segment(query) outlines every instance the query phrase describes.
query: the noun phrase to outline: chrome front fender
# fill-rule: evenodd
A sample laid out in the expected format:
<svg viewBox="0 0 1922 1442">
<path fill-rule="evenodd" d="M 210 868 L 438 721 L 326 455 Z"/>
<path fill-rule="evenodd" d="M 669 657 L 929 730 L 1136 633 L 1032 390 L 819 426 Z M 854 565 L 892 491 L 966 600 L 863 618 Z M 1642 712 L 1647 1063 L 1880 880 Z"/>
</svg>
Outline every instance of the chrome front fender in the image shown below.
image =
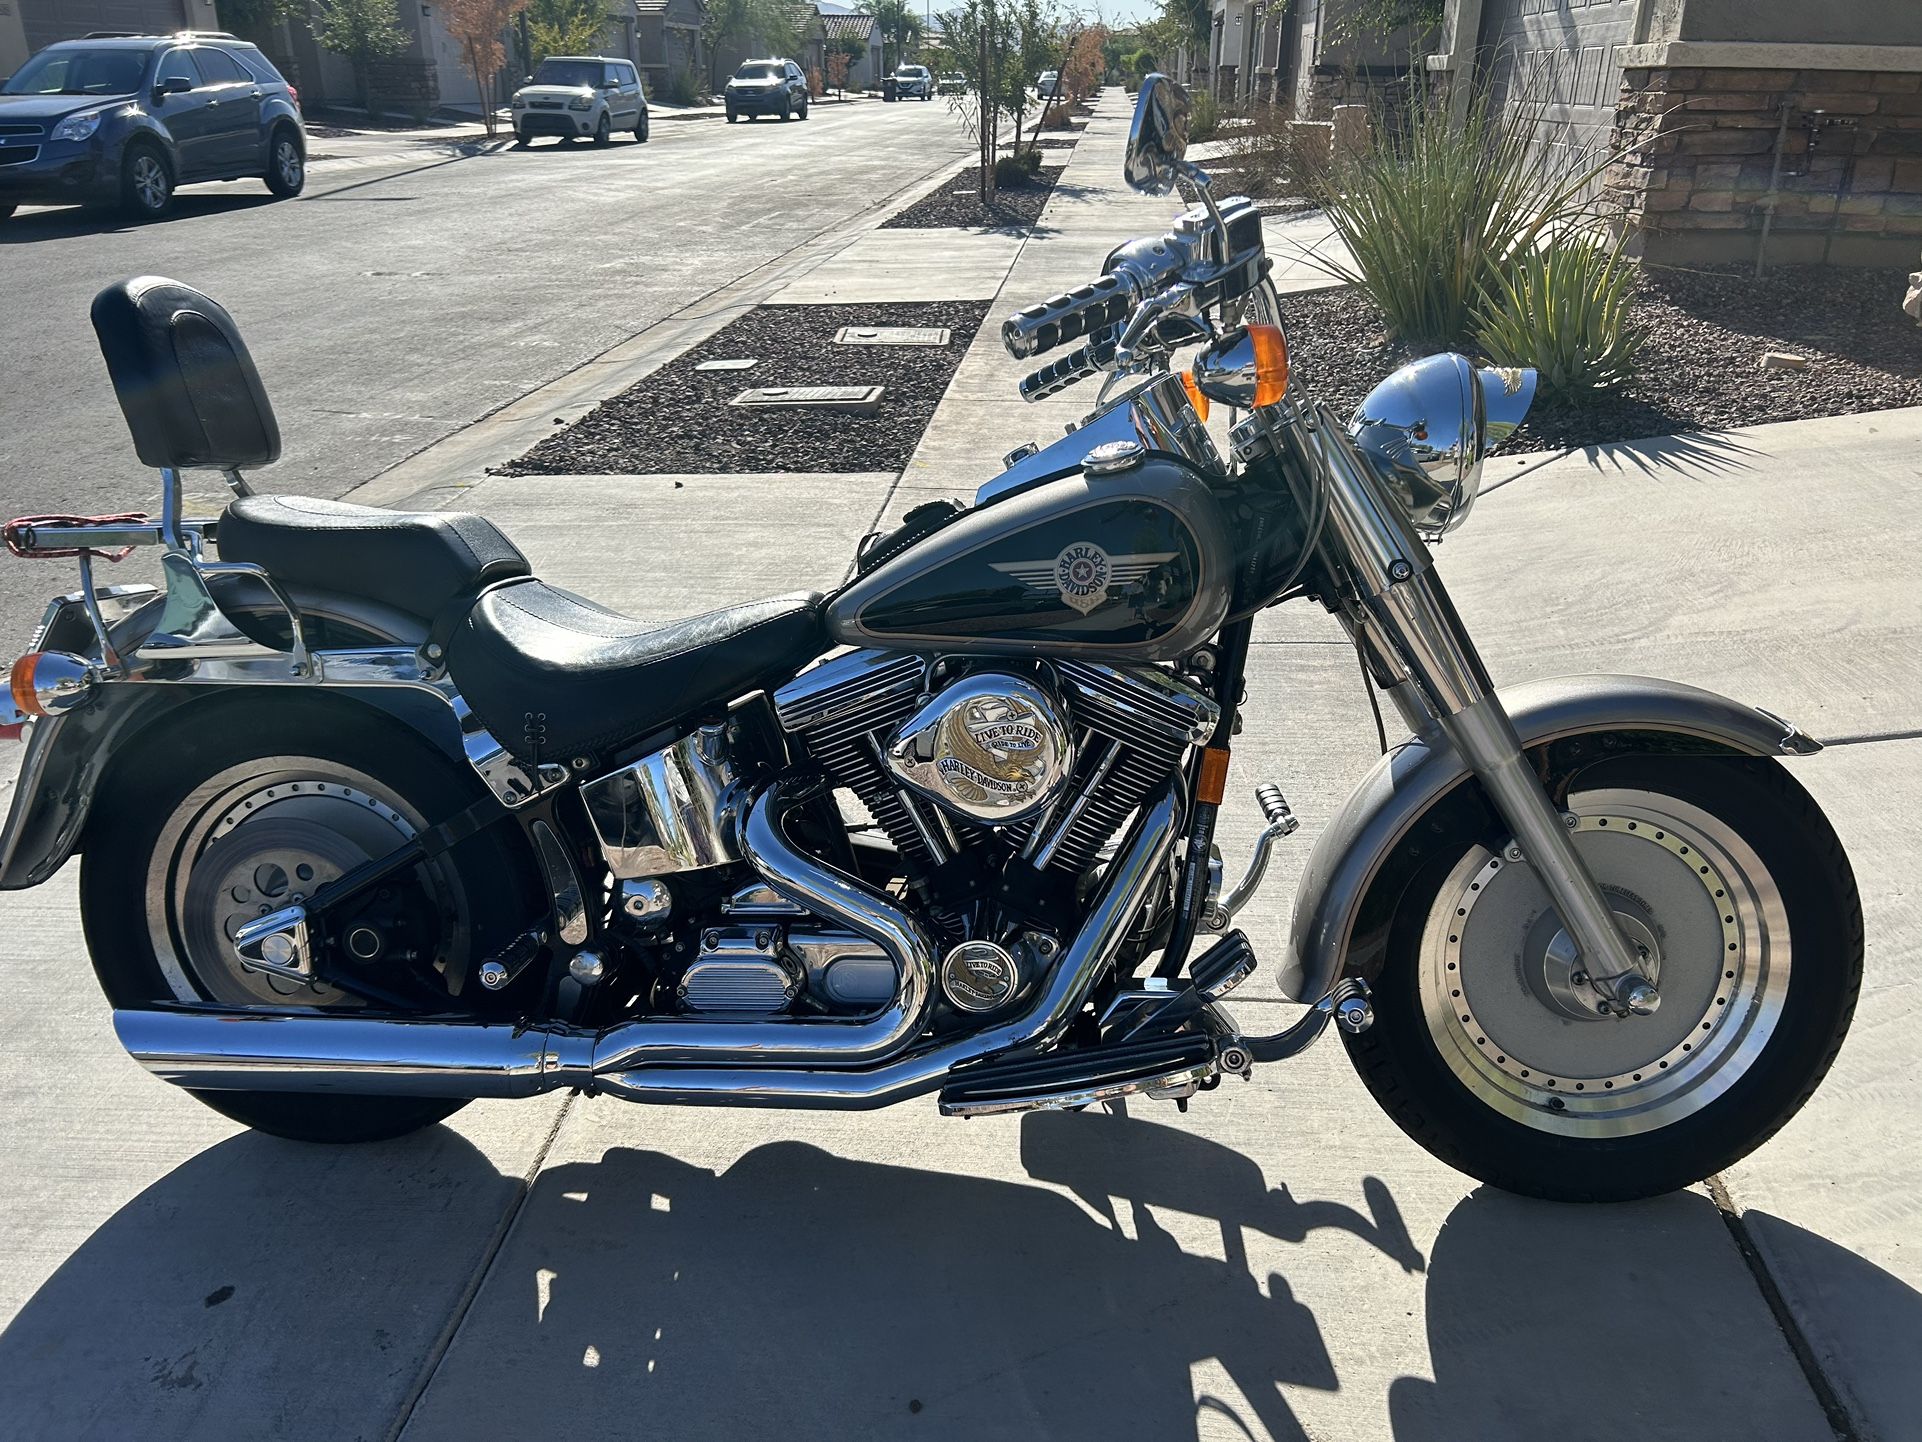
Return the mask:
<svg viewBox="0 0 1922 1442">
<path fill-rule="evenodd" d="M 1424 857 L 1424 840 L 1416 834 L 1423 820 L 1450 803 L 1483 804 L 1468 767 L 1437 728 L 1396 747 L 1375 766 L 1316 841 L 1298 888 L 1279 988 L 1290 999 L 1310 1003 L 1328 993 L 1343 975 L 1372 976 L 1379 968 L 1394 903 Z M 1674 748 L 1762 756 L 1809 754 L 1821 747 L 1786 720 L 1716 694 L 1676 682 L 1630 676 L 1593 675 L 1542 680 L 1505 690 L 1499 696 L 1525 746 L 1532 749 L 1565 739 L 1604 735 L 1622 738 L 1608 754 Z"/>
</svg>

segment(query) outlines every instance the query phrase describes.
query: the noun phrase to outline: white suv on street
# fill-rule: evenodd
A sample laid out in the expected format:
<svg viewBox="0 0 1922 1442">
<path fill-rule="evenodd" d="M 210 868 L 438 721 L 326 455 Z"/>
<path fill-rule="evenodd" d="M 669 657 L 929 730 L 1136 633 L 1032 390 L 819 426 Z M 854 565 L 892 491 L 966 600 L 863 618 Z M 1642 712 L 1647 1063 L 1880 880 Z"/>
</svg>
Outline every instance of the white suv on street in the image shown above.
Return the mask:
<svg viewBox="0 0 1922 1442">
<path fill-rule="evenodd" d="M 525 146 L 537 135 L 552 135 L 568 141 L 578 137 L 592 137 L 596 144 L 607 145 L 614 131 L 631 131 L 638 143 L 648 139 L 649 117 L 644 87 L 633 62 L 617 57 L 550 56 L 540 62 L 535 74 L 512 96 L 511 107 L 517 146 Z"/>
</svg>

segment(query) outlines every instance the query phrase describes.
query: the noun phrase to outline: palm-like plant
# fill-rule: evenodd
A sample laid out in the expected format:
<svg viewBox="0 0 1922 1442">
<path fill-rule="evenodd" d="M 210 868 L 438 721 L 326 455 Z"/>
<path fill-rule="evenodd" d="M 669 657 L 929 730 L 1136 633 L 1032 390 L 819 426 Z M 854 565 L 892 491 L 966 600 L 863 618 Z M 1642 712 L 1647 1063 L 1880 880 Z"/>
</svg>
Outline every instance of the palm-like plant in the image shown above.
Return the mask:
<svg viewBox="0 0 1922 1442">
<path fill-rule="evenodd" d="M 1496 364 L 1536 367 L 1544 391 L 1578 400 L 1619 386 L 1632 377 L 1636 356 L 1646 336 L 1629 318 L 1636 272 L 1617 247 L 1581 237 L 1529 248 L 1508 267 L 1477 305 L 1476 334 L 1481 351 Z"/>
<path fill-rule="evenodd" d="M 883 38 L 883 65 L 889 69 L 906 61 L 920 44 L 924 33 L 923 22 L 911 7 L 908 0 L 875 0 L 870 11 Z"/>
</svg>

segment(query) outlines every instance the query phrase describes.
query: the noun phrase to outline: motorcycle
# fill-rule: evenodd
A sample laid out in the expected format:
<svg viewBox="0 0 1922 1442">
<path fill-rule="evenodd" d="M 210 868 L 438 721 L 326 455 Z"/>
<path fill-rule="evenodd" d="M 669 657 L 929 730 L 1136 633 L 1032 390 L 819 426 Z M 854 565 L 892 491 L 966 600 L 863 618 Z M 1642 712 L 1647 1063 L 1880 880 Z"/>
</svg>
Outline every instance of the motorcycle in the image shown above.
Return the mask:
<svg viewBox="0 0 1922 1442">
<path fill-rule="evenodd" d="M 1468 518 L 1487 449 L 1522 422 L 1535 377 L 1437 354 L 1390 375 L 1345 425 L 1293 385 L 1258 212 L 1186 158 L 1187 96 L 1158 75 L 1141 86 L 1124 162 L 1131 185 L 1196 195 L 1168 233 L 1119 247 L 1096 280 L 1008 317 L 1001 338 L 1017 359 L 1079 345 L 1020 382 L 1031 399 L 1101 375 L 1095 411 L 1059 441 L 1019 449 L 969 503 L 932 502 L 863 542 L 849 583 L 647 627 L 544 583 L 489 521 L 255 493 L 245 474 L 280 454 L 272 407 L 231 317 L 187 286 L 147 276 L 102 291 L 92 318 L 139 455 L 163 477 L 160 518 L 28 518 L 7 529 L 14 550 L 77 557 L 82 589 L 55 601 L 10 678 L 25 764 L 0 843 L 0 886 L 37 886 L 78 852 L 85 938 L 122 1044 L 148 1070 L 252 1128 L 323 1142 L 390 1138 L 444 1118 L 469 1100 L 571 1089 L 640 1102 L 861 1109 L 935 1092 L 949 1117 L 1085 1107 L 1128 1096 L 1186 1102 L 1302 1051 L 1333 1025 L 1374 1098 L 1416 1142 L 1456 1168 L 1509 1190 L 1560 1199 L 1632 1199 L 1698 1181 L 1756 1148 L 1808 1098 L 1842 1042 L 1862 975 L 1862 915 L 1848 861 L 1821 811 L 1777 759 L 1820 748 L 1781 717 L 1683 684 L 1593 675 L 1496 690 L 1437 573 L 1431 544 Z M 1266 825 L 1239 881 L 1227 883 L 1214 837 L 1235 733 L 1262 716 L 1243 691 L 1253 619 L 1292 599 L 1332 612 L 1405 731 L 1320 833 L 1302 874 L 1287 936 L 1259 945 L 1235 925 L 1296 818 L 1276 785 L 1255 790 Z M 1267 951 L 1300 1019 L 1273 1035 L 1249 1035 L 1225 1004 Z M 156 546 L 163 586 L 97 586 L 97 553 Z M 215 520 L 181 516 L 181 471 L 220 470 L 236 495 Z M 1233 411 L 1225 457 L 1202 422 L 1210 402 Z"/>
</svg>

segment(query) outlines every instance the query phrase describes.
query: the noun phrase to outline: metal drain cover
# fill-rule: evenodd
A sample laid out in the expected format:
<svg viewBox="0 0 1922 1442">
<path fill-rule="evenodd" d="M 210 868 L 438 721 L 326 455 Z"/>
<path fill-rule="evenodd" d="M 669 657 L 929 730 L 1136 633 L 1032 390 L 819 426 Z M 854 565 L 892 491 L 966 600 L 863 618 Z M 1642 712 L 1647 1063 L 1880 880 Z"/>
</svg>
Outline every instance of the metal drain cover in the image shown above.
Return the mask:
<svg viewBox="0 0 1922 1442">
<path fill-rule="evenodd" d="M 742 392 L 731 401 L 730 405 L 755 409 L 802 409 L 827 410 L 869 417 L 878 411 L 884 390 L 882 386 L 850 387 L 820 386 L 760 387 Z"/>
<path fill-rule="evenodd" d="M 757 358 L 741 358 L 739 359 L 718 359 L 698 363 L 694 368 L 696 372 L 723 372 L 744 371 L 759 363 Z"/>
<path fill-rule="evenodd" d="M 846 326 L 837 331 L 834 337 L 835 343 L 847 345 L 888 346 L 944 346 L 949 342 L 950 332 L 948 328 L 896 326 Z"/>
</svg>

